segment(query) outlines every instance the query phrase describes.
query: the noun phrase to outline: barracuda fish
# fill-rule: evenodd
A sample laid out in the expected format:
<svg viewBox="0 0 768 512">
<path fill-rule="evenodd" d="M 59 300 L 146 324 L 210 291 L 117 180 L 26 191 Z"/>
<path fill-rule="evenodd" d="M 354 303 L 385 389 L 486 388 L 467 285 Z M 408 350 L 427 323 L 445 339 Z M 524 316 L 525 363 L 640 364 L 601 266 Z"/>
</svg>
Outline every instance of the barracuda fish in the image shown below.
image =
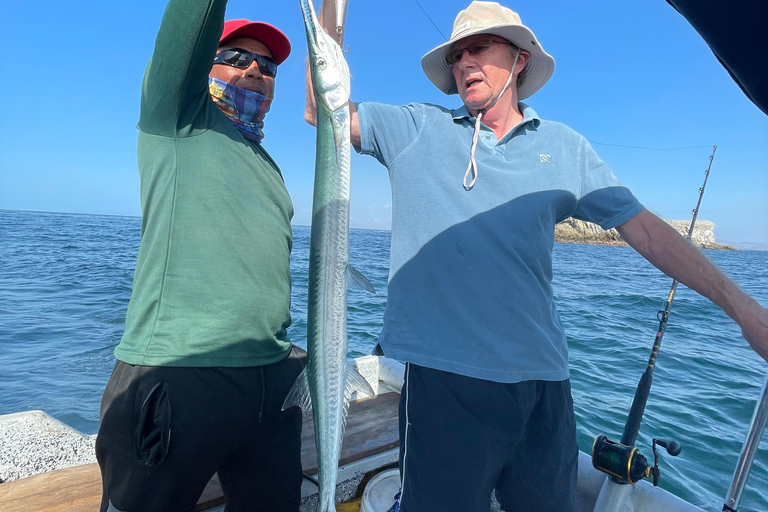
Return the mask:
<svg viewBox="0 0 768 512">
<path fill-rule="evenodd" d="M 321 29 L 310 0 L 300 0 L 308 40 L 309 62 L 317 109 L 317 131 L 316 162 L 310 248 L 307 341 L 308 354 L 307 365 L 286 399 L 284 406 L 298 405 L 313 412 L 319 474 L 319 491 L 318 512 L 335 512 L 335 495 L 338 466 L 349 395 L 355 390 L 373 396 L 371 386 L 347 361 L 347 294 L 348 280 L 373 292 L 373 288 L 363 276 L 349 265 L 350 141 L 350 114 L 348 106 L 350 91 L 350 74 L 340 46 Z"/>
</svg>

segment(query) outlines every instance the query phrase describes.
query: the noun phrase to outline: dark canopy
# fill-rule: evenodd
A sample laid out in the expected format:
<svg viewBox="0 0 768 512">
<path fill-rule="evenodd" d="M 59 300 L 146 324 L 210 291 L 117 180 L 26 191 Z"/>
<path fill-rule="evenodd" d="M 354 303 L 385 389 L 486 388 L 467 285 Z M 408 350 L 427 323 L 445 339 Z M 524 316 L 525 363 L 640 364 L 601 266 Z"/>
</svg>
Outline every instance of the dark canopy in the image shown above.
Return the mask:
<svg viewBox="0 0 768 512">
<path fill-rule="evenodd" d="M 752 102 L 768 115 L 768 35 L 768 0 L 667 0 L 693 27 L 705 41 L 718 59 Z"/>
</svg>

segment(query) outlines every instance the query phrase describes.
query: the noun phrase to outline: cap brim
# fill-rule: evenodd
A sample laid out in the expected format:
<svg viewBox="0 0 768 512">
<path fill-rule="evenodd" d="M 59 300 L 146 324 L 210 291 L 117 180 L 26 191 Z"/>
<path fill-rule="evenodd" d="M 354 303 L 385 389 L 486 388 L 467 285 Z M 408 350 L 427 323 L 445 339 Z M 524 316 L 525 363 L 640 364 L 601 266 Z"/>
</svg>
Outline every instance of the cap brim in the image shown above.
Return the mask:
<svg viewBox="0 0 768 512">
<path fill-rule="evenodd" d="M 547 82 L 554 72 L 555 64 L 554 59 L 541 48 L 532 32 L 524 26 L 497 25 L 467 32 L 462 34 L 460 38 L 442 44 L 424 55 L 421 62 L 423 70 L 431 82 L 440 90 L 446 94 L 457 94 L 458 90 L 455 81 L 452 68 L 445 60 L 447 54 L 454 43 L 469 36 L 481 34 L 489 34 L 498 35 L 530 53 L 531 57 L 525 68 L 525 80 L 518 90 L 518 99 L 522 100 L 534 94 Z"/>
<path fill-rule="evenodd" d="M 261 22 L 250 22 L 235 29 L 221 38 L 220 44 L 237 37 L 250 37 L 263 43 L 270 51 L 274 60 L 278 65 L 285 61 L 290 54 L 291 50 L 291 45 L 289 40 L 285 34 L 275 27 L 269 24 Z"/>
</svg>

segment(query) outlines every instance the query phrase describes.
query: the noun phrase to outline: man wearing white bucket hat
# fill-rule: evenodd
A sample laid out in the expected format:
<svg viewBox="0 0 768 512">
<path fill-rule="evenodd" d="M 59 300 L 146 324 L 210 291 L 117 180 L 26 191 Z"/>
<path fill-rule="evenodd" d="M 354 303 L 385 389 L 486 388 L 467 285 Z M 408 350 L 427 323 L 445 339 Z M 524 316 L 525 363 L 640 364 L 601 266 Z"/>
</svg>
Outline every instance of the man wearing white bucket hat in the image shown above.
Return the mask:
<svg viewBox="0 0 768 512">
<path fill-rule="evenodd" d="M 400 406 L 401 512 L 487 512 L 493 488 L 503 510 L 574 512 L 578 454 L 565 333 L 555 307 L 551 283 L 555 223 L 571 217 L 597 223 L 606 229 L 617 228 L 624 239 L 659 269 L 714 301 L 738 322 L 747 341 L 768 361 L 768 311 L 744 293 L 668 225 L 647 211 L 578 133 L 561 124 L 540 119 L 532 108 L 521 101 L 539 90 L 554 72 L 554 61 L 515 12 L 494 2 L 473 2 L 457 16 L 450 40 L 427 53 L 421 63 L 428 78 L 445 94 L 458 94 L 463 104 L 457 110 L 416 103 L 403 106 L 351 102 L 351 140 L 358 151 L 375 157 L 388 168 L 392 190 L 392 243 L 387 302 L 380 344 L 386 356 L 408 363 Z M 323 26 L 335 32 L 335 2 L 325 0 Z M 315 117 L 310 83 L 306 117 L 311 124 Z"/>
</svg>

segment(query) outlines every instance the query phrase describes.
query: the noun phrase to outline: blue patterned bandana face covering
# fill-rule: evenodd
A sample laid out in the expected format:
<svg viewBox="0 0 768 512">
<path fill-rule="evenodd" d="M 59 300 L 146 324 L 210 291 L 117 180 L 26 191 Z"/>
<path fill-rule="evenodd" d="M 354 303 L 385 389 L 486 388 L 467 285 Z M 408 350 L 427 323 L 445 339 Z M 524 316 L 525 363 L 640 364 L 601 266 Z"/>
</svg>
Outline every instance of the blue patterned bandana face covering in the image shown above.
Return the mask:
<svg viewBox="0 0 768 512">
<path fill-rule="evenodd" d="M 229 119 L 246 139 L 259 143 L 264 137 L 263 130 L 264 118 L 269 110 L 272 100 L 256 92 L 237 87 L 221 80 L 209 77 L 209 91 L 214 102 Z"/>
</svg>

